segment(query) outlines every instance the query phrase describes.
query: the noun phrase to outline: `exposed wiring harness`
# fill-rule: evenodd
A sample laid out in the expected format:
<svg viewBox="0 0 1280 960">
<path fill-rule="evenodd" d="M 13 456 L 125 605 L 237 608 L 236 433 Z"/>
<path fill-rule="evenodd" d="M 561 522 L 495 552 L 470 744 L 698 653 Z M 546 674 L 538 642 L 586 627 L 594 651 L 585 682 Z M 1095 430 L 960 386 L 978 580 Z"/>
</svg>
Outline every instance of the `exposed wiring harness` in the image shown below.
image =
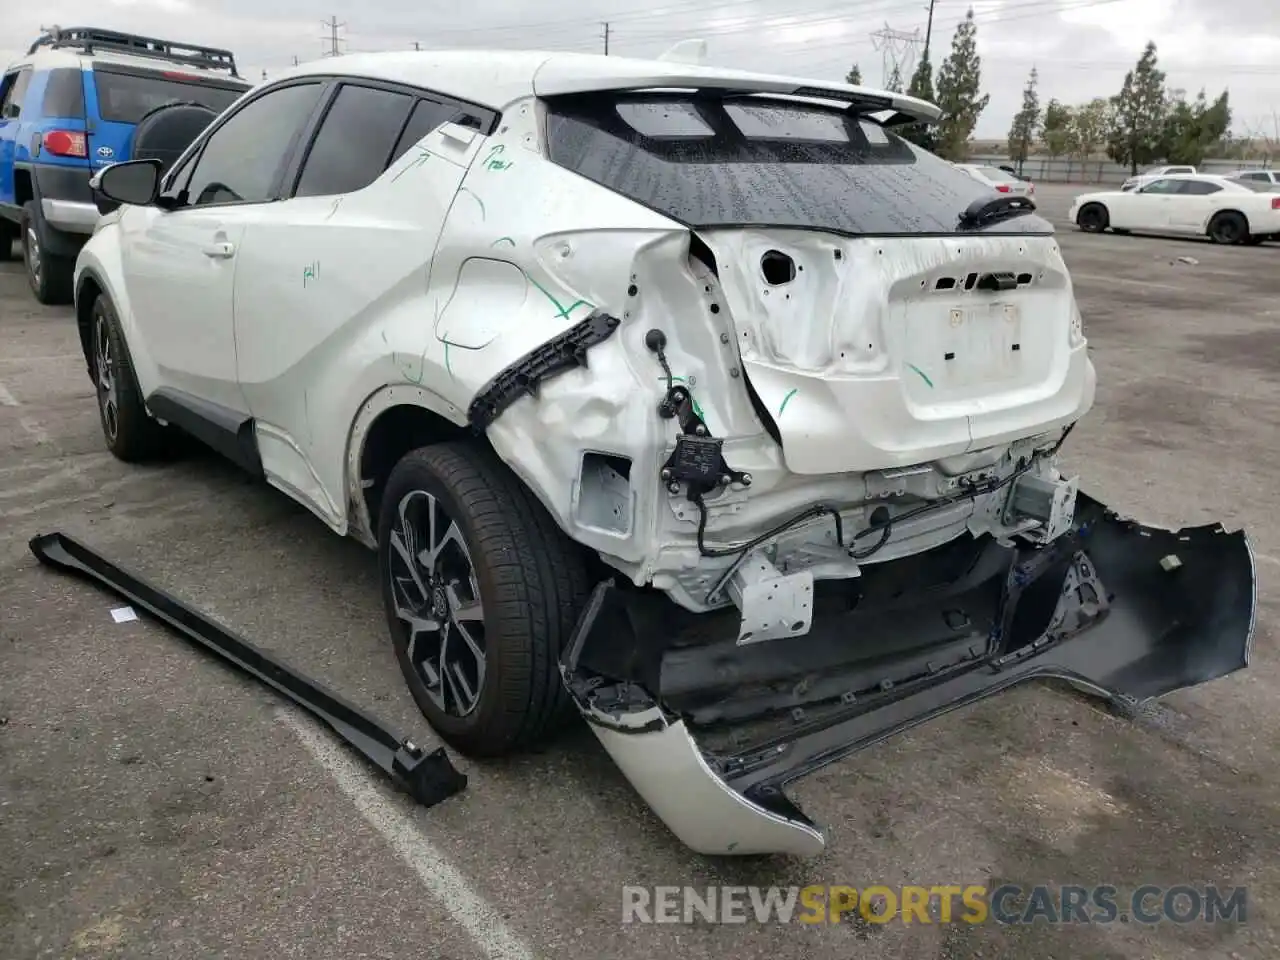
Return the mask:
<svg viewBox="0 0 1280 960">
<path fill-rule="evenodd" d="M 1039 461 L 1056 456 L 1074 427 L 1074 422 L 1067 426 L 1053 446 L 1044 451 L 1038 451 L 1003 479 L 983 482 L 961 479 L 962 492 L 927 503 L 868 526 L 854 534 L 848 546 L 849 557 L 856 560 L 868 558 L 884 547 L 890 539 L 895 524 L 994 492 L 1011 483 L 1034 467 Z M 702 497 L 693 498 L 699 512 L 697 545 L 701 555 L 710 559 L 738 555 L 736 559 L 707 594 L 706 603 L 714 602 L 731 576 L 752 549 L 760 544 L 813 517 L 828 514 L 832 516 L 835 524 L 837 545 L 844 548 L 843 524 L 838 510 L 828 505 L 815 505 L 745 543 L 721 548 L 708 548 L 705 543 L 705 530 L 708 520 L 708 512 Z M 860 553 L 854 549 L 855 542 L 879 533 L 879 538 L 872 546 Z"/>
</svg>

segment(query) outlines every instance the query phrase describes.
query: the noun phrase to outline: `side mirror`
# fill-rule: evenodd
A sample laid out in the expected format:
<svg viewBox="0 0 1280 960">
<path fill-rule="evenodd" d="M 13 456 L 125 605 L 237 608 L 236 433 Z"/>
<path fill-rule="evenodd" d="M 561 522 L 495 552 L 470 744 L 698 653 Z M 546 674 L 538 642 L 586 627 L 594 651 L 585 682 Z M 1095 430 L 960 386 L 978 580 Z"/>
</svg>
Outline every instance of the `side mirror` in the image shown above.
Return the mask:
<svg viewBox="0 0 1280 960">
<path fill-rule="evenodd" d="M 117 163 L 103 169 L 91 179 L 90 186 L 108 199 L 123 204 L 145 206 L 153 204 L 158 197 L 162 163 L 154 158 Z"/>
</svg>

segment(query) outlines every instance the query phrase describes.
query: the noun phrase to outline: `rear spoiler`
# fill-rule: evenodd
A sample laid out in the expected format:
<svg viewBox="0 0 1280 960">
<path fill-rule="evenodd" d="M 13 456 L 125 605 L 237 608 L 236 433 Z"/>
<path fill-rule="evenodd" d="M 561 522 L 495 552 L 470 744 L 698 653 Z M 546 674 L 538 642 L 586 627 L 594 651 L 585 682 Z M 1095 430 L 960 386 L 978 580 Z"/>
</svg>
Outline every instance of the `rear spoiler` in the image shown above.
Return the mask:
<svg viewBox="0 0 1280 960">
<path fill-rule="evenodd" d="M 935 123 L 941 118 L 941 110 L 935 105 L 907 95 L 847 84 L 693 65 L 674 59 L 659 62 L 618 57 L 605 58 L 558 53 L 540 65 L 533 79 L 535 95 L 542 97 L 597 92 L 671 91 L 684 89 L 711 90 L 748 94 L 756 93 L 785 95 L 839 101 L 858 113 L 894 112 L 886 124 Z M 678 56 L 692 51 L 677 51 Z"/>
</svg>

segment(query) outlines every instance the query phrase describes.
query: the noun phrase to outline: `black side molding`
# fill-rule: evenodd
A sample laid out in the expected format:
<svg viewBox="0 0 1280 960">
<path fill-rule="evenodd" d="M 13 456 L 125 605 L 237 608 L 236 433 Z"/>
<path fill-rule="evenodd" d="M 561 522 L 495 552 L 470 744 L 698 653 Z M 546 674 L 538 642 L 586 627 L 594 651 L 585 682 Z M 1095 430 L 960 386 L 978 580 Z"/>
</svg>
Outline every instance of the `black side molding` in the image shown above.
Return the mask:
<svg viewBox="0 0 1280 960">
<path fill-rule="evenodd" d="M 35 536 L 28 544 L 35 557 L 47 566 L 84 577 L 142 608 L 190 641 L 210 651 L 280 693 L 332 728 L 343 740 L 362 754 L 423 806 L 432 806 L 463 790 L 468 779 L 454 768 L 442 747 L 426 754 L 418 745 L 291 666 L 220 625 L 198 611 L 141 578 L 121 568 L 65 534 L 57 532 Z"/>
<path fill-rule="evenodd" d="M 621 323 L 620 319 L 596 309 L 582 321 L 538 347 L 507 367 L 480 390 L 468 408 L 468 419 L 474 431 L 482 433 L 513 403 L 522 395 L 535 396 L 540 383 L 568 370 L 587 366 L 587 350 L 611 337 Z"/>
<path fill-rule="evenodd" d="M 146 405 L 154 416 L 174 424 L 260 479 L 264 472 L 255 436 L 253 419 L 233 410 L 169 387 L 161 387 L 146 398 Z"/>
</svg>

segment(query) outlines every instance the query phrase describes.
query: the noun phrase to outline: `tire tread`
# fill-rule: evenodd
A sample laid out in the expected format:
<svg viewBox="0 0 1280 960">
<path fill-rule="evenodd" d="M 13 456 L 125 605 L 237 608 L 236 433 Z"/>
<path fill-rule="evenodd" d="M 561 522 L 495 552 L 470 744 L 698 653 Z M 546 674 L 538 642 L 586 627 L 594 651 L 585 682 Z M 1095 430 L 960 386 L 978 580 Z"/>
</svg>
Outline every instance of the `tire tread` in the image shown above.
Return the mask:
<svg viewBox="0 0 1280 960">
<path fill-rule="evenodd" d="M 581 549 L 566 536 L 537 498 L 494 454 L 467 442 L 449 442 L 410 451 L 394 469 L 388 491 L 405 471 L 425 470 L 450 489 L 466 515 L 452 518 L 469 529 L 468 544 L 474 563 L 485 566 L 495 596 L 485 599 L 486 649 L 501 648 L 500 703 L 485 725 L 468 734 L 449 737 L 473 755 L 499 755 L 530 747 L 548 738 L 575 712 L 559 673 L 559 655 L 570 638 L 591 587 Z"/>
</svg>

